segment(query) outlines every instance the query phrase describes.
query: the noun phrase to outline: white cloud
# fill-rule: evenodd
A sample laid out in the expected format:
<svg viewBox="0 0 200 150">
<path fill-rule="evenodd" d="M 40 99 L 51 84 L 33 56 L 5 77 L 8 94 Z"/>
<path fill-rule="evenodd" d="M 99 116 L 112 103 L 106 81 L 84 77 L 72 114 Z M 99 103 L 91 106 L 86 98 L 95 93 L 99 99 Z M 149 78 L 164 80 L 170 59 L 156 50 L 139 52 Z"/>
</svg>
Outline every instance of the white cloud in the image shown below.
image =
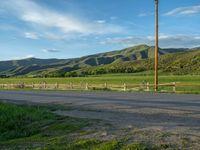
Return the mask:
<svg viewBox="0 0 200 150">
<path fill-rule="evenodd" d="M 100 42 L 100 44 L 105 45 L 123 45 L 125 47 L 134 46 L 132 45 L 137 45 L 141 44 L 146 43 L 143 38 L 137 37 L 129 36 L 127 37 L 120 37 L 110 38 L 106 38 L 105 40 Z"/>
<path fill-rule="evenodd" d="M 101 42 L 101 44 L 129 44 L 133 42 L 134 40 L 135 42 L 137 38 L 130 36 L 126 37 L 122 37 L 124 38 L 119 37 L 111 38 L 106 38 L 106 40 Z"/>
<path fill-rule="evenodd" d="M 97 20 L 96 22 L 100 24 L 102 24 L 106 23 L 106 20 Z"/>
<path fill-rule="evenodd" d="M 165 14 L 166 16 L 170 16 L 183 15 L 183 16 L 190 15 L 195 15 L 200 13 L 200 5 L 196 5 L 198 6 L 194 6 L 182 7 L 176 8 L 170 11 Z"/>
<path fill-rule="evenodd" d="M 188 47 L 189 48 L 197 46 L 195 45 L 200 45 L 200 35 L 172 35 L 160 34 L 159 39 L 159 43 L 160 47 L 171 48 L 171 47 L 176 48 Z M 131 46 L 135 45 L 142 44 L 154 45 L 155 43 L 155 38 L 154 36 L 140 37 L 136 37 L 131 36 L 127 37 L 122 37 L 112 38 L 108 38 L 103 41 L 100 42 L 100 44 L 114 44 L 114 45 L 118 44 L 126 46 Z"/>
<path fill-rule="evenodd" d="M 32 32 L 25 32 L 24 34 L 25 38 L 32 39 L 36 40 L 40 38 L 39 37 L 36 33 Z"/>
<path fill-rule="evenodd" d="M 120 26 L 112 24 L 108 24 L 105 20 L 98 20 L 97 22 L 89 21 L 86 19 L 74 16 L 69 14 L 61 13 L 55 10 L 50 9 L 41 5 L 39 5 L 35 2 L 30 0 L 7 0 L 2 2 L 1 2 L 4 7 L 11 10 L 10 12 L 13 12 L 18 18 L 32 26 L 40 28 L 51 31 L 51 32 L 60 31 L 57 33 L 67 34 L 71 33 L 80 34 L 99 34 L 116 33 L 124 31 L 124 28 Z"/>
<path fill-rule="evenodd" d="M 23 58 L 33 58 L 35 56 L 32 54 L 28 54 L 30 55 L 27 55 Z"/>
<path fill-rule="evenodd" d="M 41 51 L 46 52 L 52 53 L 56 53 L 60 52 L 60 50 L 54 49 L 44 49 Z"/>
<path fill-rule="evenodd" d="M 14 57 L 10 59 L 12 60 L 18 60 L 25 59 L 32 58 L 36 57 L 32 54 L 29 54 L 23 57 Z"/>
<path fill-rule="evenodd" d="M 194 38 L 198 40 L 200 40 L 200 36 L 195 36 Z"/>
</svg>

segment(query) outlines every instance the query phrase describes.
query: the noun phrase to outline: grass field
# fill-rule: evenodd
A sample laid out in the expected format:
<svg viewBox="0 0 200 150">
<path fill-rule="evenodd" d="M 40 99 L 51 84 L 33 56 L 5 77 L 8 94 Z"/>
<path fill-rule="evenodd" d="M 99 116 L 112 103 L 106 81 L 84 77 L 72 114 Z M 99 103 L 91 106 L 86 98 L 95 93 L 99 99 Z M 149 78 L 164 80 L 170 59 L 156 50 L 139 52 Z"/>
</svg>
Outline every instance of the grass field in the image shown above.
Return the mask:
<svg viewBox="0 0 200 150">
<path fill-rule="evenodd" d="M 123 89 L 124 82 L 128 87 L 130 87 L 134 84 L 138 84 L 139 85 L 143 83 L 149 82 L 151 84 L 155 83 L 154 82 L 154 76 L 150 75 L 146 76 L 145 75 L 133 74 L 109 74 L 105 75 L 97 76 L 83 77 L 63 78 L 7 78 L 5 79 L 1 78 L 0 80 L 0 84 L 19 84 L 17 83 L 33 84 L 31 83 L 38 84 L 42 83 L 51 84 L 57 84 L 55 83 L 62 84 L 71 84 L 71 83 L 75 85 L 77 84 L 82 86 L 83 88 L 87 83 L 90 85 L 95 85 L 99 86 L 104 87 L 104 86 L 106 82 L 108 86 L 118 86 Z M 176 87 L 176 91 L 182 93 L 188 93 L 199 94 L 200 92 L 200 76 L 196 75 L 179 76 L 171 75 L 165 76 L 161 75 L 163 76 L 159 76 L 159 82 L 160 84 L 167 83 L 171 83 L 176 82 L 177 85 L 181 85 Z M 167 91 L 172 92 L 174 87 L 170 86 L 162 86 L 158 89 L 161 91 Z M 153 91 L 153 86 L 151 86 L 149 90 Z M 185 85 L 190 85 L 188 86 Z"/>
<path fill-rule="evenodd" d="M 20 82 L 29 83 L 36 82 L 34 83 L 39 83 L 44 81 L 48 83 L 55 84 L 56 82 L 64 84 L 66 83 L 66 84 L 71 82 L 79 84 L 80 83 L 87 83 L 85 82 L 92 84 L 101 84 L 107 82 L 105 83 L 112 84 L 121 84 L 125 83 L 130 84 L 139 84 L 145 81 L 152 83 L 153 83 L 154 80 L 154 76 L 136 76 L 133 74 L 111 74 L 110 75 L 94 76 L 88 77 L 84 77 L 64 78 L 7 78 L 5 79 L 1 78 L 0 80 L 0 84 L 5 83 L 3 84 L 10 83 L 16 83 Z M 168 75 L 170 76 L 160 76 L 159 78 L 159 82 L 161 83 L 165 83 L 176 82 L 184 84 L 200 84 L 200 76 L 196 75 L 192 75 L 180 76 Z"/>
</svg>

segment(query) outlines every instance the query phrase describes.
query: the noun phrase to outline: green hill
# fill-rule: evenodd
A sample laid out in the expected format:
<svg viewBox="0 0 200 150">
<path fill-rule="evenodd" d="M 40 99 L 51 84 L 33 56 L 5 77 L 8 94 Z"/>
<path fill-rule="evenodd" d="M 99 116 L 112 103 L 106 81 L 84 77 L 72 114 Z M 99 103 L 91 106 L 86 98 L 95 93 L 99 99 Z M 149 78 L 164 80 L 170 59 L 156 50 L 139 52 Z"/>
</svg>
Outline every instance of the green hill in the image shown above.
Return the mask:
<svg viewBox="0 0 200 150">
<path fill-rule="evenodd" d="M 64 76 L 67 72 L 71 72 L 67 74 L 70 76 L 71 73 L 74 74 L 74 72 L 81 74 L 79 75 L 88 74 L 95 74 L 95 71 L 101 68 L 100 73 L 96 72 L 96 74 L 102 73 L 119 72 L 139 72 L 149 70 L 151 70 L 153 66 L 153 61 L 151 60 L 154 56 L 154 47 L 145 45 L 138 45 L 140 46 L 130 47 L 122 50 L 114 51 L 92 55 L 87 56 L 79 58 L 69 59 L 40 59 L 32 58 L 20 60 L 4 61 L 0 62 L 0 75 L 15 76 L 23 75 L 30 76 Z M 184 57 L 191 52 L 191 54 L 199 50 L 193 49 L 183 49 L 185 48 L 177 49 L 163 49 L 159 48 L 160 61 L 162 62 L 166 61 L 165 65 L 166 63 L 173 63 L 168 59 L 172 59 L 177 57 L 180 55 L 184 55 Z M 172 71 L 173 67 L 170 68 L 170 64 L 167 65 L 168 69 L 161 69 L 164 71 Z M 185 60 L 182 61 L 183 58 L 179 58 L 181 63 L 185 66 Z M 113 70 L 109 68 L 117 68 L 118 71 L 107 71 L 109 70 Z M 198 64 L 199 59 L 193 61 L 197 61 Z M 130 66 L 133 66 L 131 71 Z M 127 68 L 125 69 L 119 69 L 121 68 Z M 161 68 L 164 66 L 160 66 Z M 106 67 L 106 72 L 105 70 Z"/>
<path fill-rule="evenodd" d="M 200 49 L 196 50 L 184 52 L 170 54 L 166 54 L 159 57 L 159 69 L 160 73 L 166 74 L 183 75 L 191 74 L 200 75 Z M 88 68 L 79 70 L 79 73 L 90 75 L 104 74 L 109 73 L 133 73 L 142 72 L 153 73 L 154 67 L 154 59 L 150 58 L 148 59 L 140 60 L 124 62 L 117 62 L 112 64 L 101 66 Z"/>
</svg>

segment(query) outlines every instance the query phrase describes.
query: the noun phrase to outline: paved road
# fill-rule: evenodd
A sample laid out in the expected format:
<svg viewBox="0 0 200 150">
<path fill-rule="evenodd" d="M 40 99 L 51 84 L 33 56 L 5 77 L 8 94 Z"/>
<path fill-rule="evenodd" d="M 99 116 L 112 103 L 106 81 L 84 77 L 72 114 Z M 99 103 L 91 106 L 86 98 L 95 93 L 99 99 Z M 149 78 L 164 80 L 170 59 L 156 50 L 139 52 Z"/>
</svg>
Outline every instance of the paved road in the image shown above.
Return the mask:
<svg viewBox="0 0 200 150">
<path fill-rule="evenodd" d="M 194 132 L 200 136 L 200 95 L 188 95 L 166 94 L 135 93 L 104 92 L 62 92 L 28 91 L 0 91 L 0 100 L 13 101 L 17 102 L 28 103 L 32 102 L 34 103 L 61 104 L 67 106 L 73 107 L 74 109 L 67 111 L 58 111 L 56 112 L 63 115 L 87 118 L 101 119 L 122 127 L 130 126 L 145 127 L 158 127 L 167 128 L 185 131 L 186 129 L 190 133 Z"/>
</svg>

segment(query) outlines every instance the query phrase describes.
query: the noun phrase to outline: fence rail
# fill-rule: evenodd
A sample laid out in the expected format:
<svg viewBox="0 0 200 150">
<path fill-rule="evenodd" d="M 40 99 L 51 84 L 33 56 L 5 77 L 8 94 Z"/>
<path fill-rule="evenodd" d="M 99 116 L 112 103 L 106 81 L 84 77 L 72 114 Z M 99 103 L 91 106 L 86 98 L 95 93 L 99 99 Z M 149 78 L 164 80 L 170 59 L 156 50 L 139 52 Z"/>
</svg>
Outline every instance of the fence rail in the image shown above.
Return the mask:
<svg viewBox="0 0 200 150">
<path fill-rule="evenodd" d="M 44 82 L 38 83 L 34 83 L 34 82 L 29 84 L 21 82 L 20 83 L 10 84 L 12 83 L 4 84 L 0 84 L 0 88 L 3 89 L 24 89 L 43 90 L 108 90 L 127 91 L 153 91 L 154 89 L 153 90 L 154 85 L 149 83 L 150 82 L 138 84 L 129 84 L 125 83 L 121 84 L 110 84 L 106 83 L 98 84 L 82 83 L 78 84 L 73 83 L 61 84 L 57 82 L 53 84 L 51 84 Z M 200 93 L 200 84 L 182 84 L 174 82 L 170 83 L 165 83 L 159 84 L 159 88 L 161 92 L 193 92 L 194 90 Z M 187 89 L 188 87 L 188 91 Z"/>
</svg>

